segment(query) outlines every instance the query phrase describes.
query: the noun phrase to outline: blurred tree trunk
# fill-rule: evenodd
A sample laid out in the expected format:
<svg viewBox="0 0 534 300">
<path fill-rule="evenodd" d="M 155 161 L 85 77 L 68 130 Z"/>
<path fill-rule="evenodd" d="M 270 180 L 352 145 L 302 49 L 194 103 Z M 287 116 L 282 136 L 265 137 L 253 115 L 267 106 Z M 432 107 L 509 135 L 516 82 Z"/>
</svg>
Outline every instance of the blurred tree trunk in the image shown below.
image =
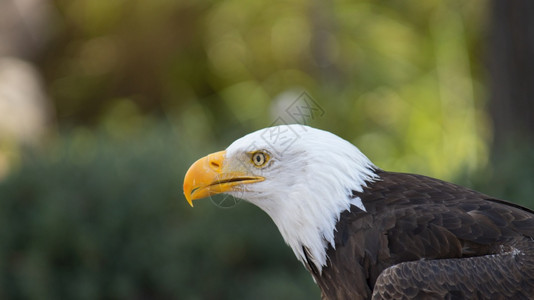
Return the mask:
<svg viewBox="0 0 534 300">
<path fill-rule="evenodd" d="M 534 142 L 534 0 L 511 0 L 507 1 L 491 0 L 491 17 L 489 61 L 491 80 L 490 114 L 493 120 L 494 130 L 493 152 L 498 152 L 528 143 Z"/>
</svg>

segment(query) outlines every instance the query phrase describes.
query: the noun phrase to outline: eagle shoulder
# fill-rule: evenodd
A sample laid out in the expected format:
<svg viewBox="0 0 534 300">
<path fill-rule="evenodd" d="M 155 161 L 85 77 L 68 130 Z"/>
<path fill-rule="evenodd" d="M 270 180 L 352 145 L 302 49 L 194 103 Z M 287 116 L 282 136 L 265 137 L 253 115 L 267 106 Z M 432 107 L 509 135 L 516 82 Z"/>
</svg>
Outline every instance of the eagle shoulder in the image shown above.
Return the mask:
<svg viewBox="0 0 534 300">
<path fill-rule="evenodd" d="M 380 179 L 354 195 L 361 198 L 366 212 L 354 207 L 342 213 L 336 227 L 335 246 L 328 249 L 329 262 L 321 274 L 313 275 L 322 290 L 325 298 L 342 299 L 358 296 L 363 299 L 369 299 L 376 288 L 376 295 L 399 293 L 423 295 L 423 289 L 417 289 L 419 285 L 416 276 L 430 272 L 431 279 L 426 278 L 429 288 L 424 290 L 430 297 L 434 293 L 441 295 L 445 290 L 450 291 L 452 286 L 462 281 L 461 277 L 453 278 L 453 274 L 461 273 L 465 276 L 479 276 L 475 273 L 497 280 L 517 266 L 516 257 L 508 254 L 507 249 L 519 249 L 523 267 L 514 274 L 527 271 L 534 274 L 534 253 L 526 248 L 534 246 L 531 242 L 534 235 L 534 213 L 527 209 L 501 200 L 497 200 L 473 190 L 425 176 L 378 171 Z M 525 275 L 525 282 L 520 282 L 518 286 L 534 285 L 534 278 Z M 438 272 L 441 268 L 448 268 L 450 275 Z M 472 285 L 479 286 L 482 281 L 471 280 Z M 493 265 L 488 267 L 488 263 L 498 263 L 502 268 Z M 449 282 L 449 288 L 445 285 L 441 284 L 443 280 Z M 414 283 L 411 288 L 407 282 Z"/>
</svg>

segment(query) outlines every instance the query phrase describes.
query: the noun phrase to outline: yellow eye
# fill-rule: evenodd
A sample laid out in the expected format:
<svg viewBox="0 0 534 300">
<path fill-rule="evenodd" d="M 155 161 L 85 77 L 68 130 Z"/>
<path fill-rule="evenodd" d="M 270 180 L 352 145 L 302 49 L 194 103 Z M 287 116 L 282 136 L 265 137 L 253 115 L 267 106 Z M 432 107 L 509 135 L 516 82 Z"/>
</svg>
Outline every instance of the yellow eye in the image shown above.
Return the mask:
<svg viewBox="0 0 534 300">
<path fill-rule="evenodd" d="M 256 167 L 261 167 L 265 165 L 269 159 L 268 153 L 267 155 L 266 153 L 259 151 L 252 153 L 251 159 L 253 163 Z"/>
</svg>

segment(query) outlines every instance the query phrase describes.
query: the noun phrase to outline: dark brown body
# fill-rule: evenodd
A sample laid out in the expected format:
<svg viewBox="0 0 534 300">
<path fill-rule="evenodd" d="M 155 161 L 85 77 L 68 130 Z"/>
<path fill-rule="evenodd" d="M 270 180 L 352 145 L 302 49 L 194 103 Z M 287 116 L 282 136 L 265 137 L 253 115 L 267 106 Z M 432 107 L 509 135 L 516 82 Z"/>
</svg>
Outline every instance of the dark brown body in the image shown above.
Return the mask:
<svg viewBox="0 0 534 300">
<path fill-rule="evenodd" d="M 324 299 L 534 299 L 534 212 L 514 204 L 492 198 L 472 190 L 425 176 L 377 171 L 381 179 L 372 183 L 360 193 L 354 193 L 353 197 L 360 197 L 367 211 L 362 211 L 355 207 L 342 213 L 336 228 L 335 239 L 336 247 L 327 249 L 328 263 L 320 275 L 313 266 L 307 265 L 321 289 Z"/>
</svg>

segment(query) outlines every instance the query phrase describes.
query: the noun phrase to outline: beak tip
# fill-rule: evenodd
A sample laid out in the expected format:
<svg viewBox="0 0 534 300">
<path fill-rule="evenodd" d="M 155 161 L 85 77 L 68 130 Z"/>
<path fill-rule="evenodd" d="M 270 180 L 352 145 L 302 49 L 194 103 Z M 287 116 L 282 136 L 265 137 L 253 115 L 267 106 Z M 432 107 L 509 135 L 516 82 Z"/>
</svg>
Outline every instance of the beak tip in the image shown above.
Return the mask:
<svg viewBox="0 0 534 300">
<path fill-rule="evenodd" d="M 188 203 L 191 207 L 194 207 L 193 203 L 192 199 L 193 200 L 191 197 L 191 193 L 189 193 L 189 196 L 184 190 L 184 195 Z"/>
</svg>

